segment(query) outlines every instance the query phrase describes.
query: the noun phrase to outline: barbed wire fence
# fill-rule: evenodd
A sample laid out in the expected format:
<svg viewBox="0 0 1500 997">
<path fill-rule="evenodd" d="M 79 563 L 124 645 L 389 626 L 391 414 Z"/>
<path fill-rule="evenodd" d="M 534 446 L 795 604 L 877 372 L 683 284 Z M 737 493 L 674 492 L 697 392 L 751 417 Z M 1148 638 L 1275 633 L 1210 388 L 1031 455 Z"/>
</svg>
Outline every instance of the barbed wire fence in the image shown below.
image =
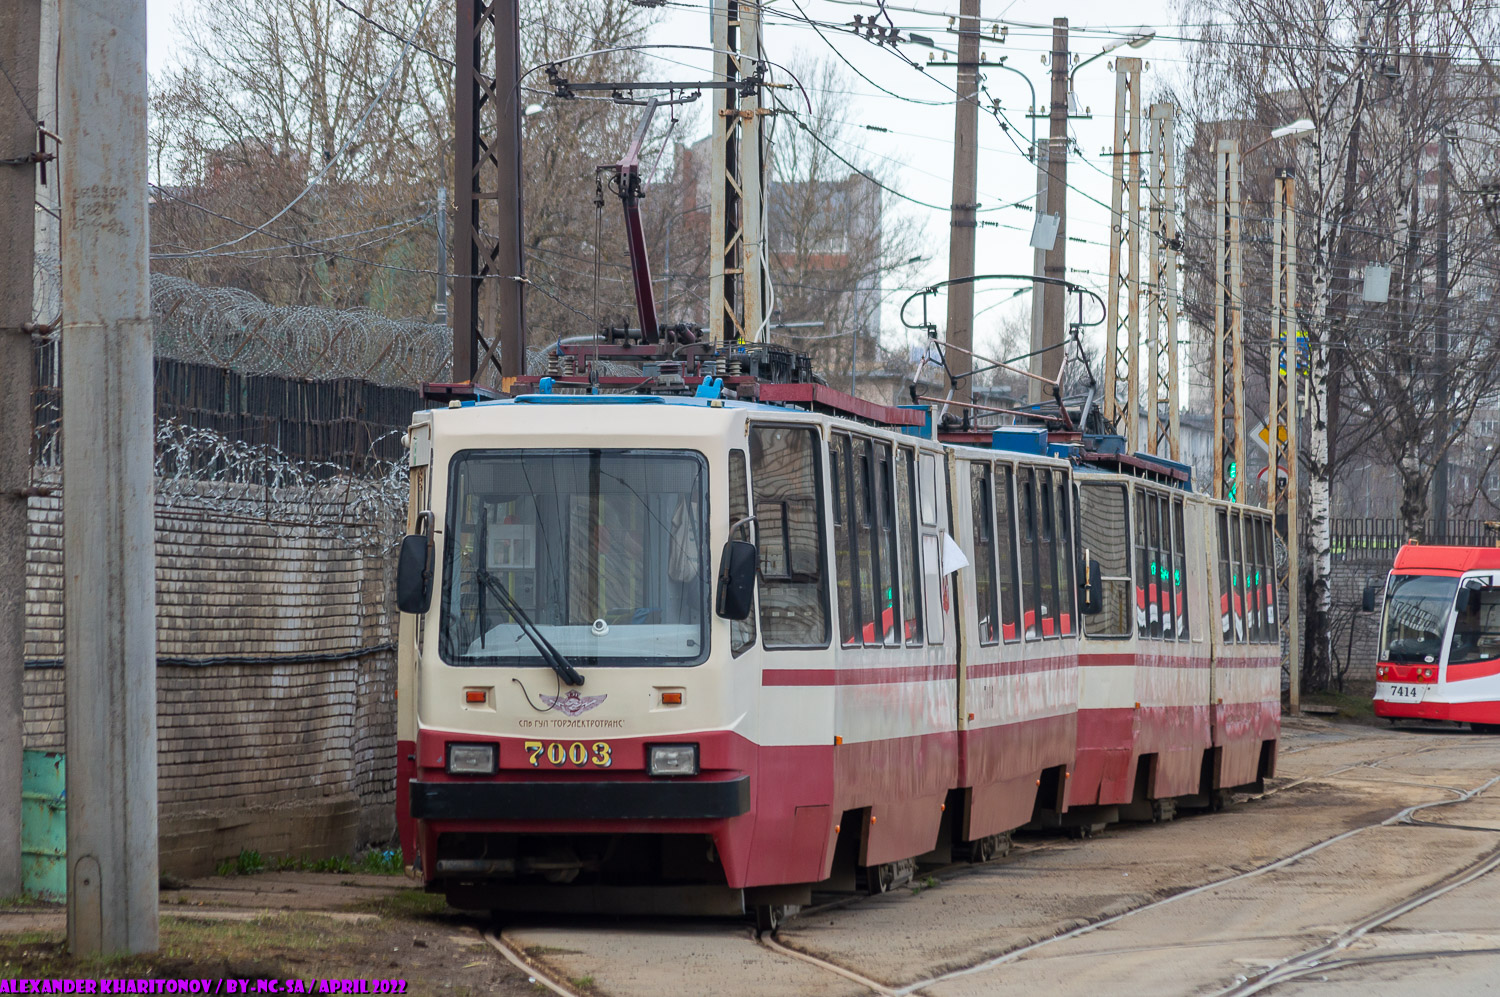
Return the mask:
<svg viewBox="0 0 1500 997">
<path fill-rule="evenodd" d="M 406 500 L 406 454 L 399 442 L 420 383 L 451 378 L 452 332 L 446 325 L 393 319 L 369 309 L 340 310 L 308 305 L 275 306 L 242 289 L 204 286 L 174 275 L 151 275 L 151 307 L 159 382 L 156 451 L 158 506 L 189 505 L 221 514 L 316 526 L 349 543 L 387 547 L 398 537 Z M 38 338 L 34 365 L 34 485 L 51 490 L 61 486 L 62 406 L 59 332 Z M 553 346 L 527 349 L 527 372 L 545 373 L 556 364 Z M 57 290 L 56 259 L 38 257 L 37 286 Z M 390 389 L 373 397 L 343 385 L 320 393 L 319 387 L 339 380 Z M 639 374 L 638 366 L 605 363 L 603 373 L 624 376 Z M 251 431 L 280 440 L 282 446 L 244 438 Z M 276 409 L 274 416 L 247 412 L 257 406 Z M 269 387 L 257 378 L 282 379 Z"/>
</svg>

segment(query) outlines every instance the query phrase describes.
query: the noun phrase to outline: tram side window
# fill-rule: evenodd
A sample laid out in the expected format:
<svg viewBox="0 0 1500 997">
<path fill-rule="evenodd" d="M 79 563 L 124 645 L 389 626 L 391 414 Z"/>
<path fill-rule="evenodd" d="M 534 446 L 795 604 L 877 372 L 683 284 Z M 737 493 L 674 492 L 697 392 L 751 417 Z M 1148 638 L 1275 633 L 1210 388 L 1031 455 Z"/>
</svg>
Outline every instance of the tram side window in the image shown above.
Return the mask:
<svg viewBox="0 0 1500 997">
<path fill-rule="evenodd" d="M 1080 545 L 1087 558 L 1098 562 L 1103 590 L 1102 612 L 1084 617 L 1084 633 L 1092 637 L 1128 637 L 1130 633 L 1130 601 L 1131 589 L 1129 524 L 1125 486 L 1112 485 L 1081 485 L 1079 490 L 1080 516 Z"/>
<path fill-rule="evenodd" d="M 996 530 L 996 544 L 999 562 L 998 579 L 1002 625 L 1002 638 L 1007 642 L 1020 640 L 1020 580 L 1015 519 L 1013 515 L 1012 468 L 1002 464 L 996 468 L 994 482 L 994 499 Z"/>
<path fill-rule="evenodd" d="M 1449 650 L 1450 664 L 1461 664 L 1500 659 L 1500 587 L 1470 588 L 1460 585 L 1455 603 L 1455 622 Z"/>
<path fill-rule="evenodd" d="M 861 624 L 854 564 L 856 555 L 852 543 L 849 471 L 850 438 L 845 434 L 833 434 L 829 443 L 830 466 L 830 487 L 834 533 L 840 641 L 843 646 L 858 644 Z"/>
<path fill-rule="evenodd" d="M 1262 562 L 1265 567 L 1265 592 L 1267 631 L 1267 639 L 1273 643 L 1279 643 L 1279 619 L 1277 605 L 1275 546 L 1275 538 L 1272 524 L 1267 520 L 1261 520 L 1260 527 L 1263 553 Z"/>
<path fill-rule="evenodd" d="M 1052 484 L 1052 471 L 1042 470 L 1039 475 L 1038 490 L 1039 505 L 1038 515 L 1041 538 L 1039 549 L 1039 569 L 1042 580 L 1042 593 L 1038 613 L 1043 635 L 1050 638 L 1058 635 L 1057 620 L 1059 613 L 1058 575 L 1056 553 L 1057 544 L 1056 513 Z"/>
<path fill-rule="evenodd" d="M 1242 518 L 1242 570 L 1246 599 L 1246 619 L 1247 633 L 1251 642 L 1257 643 L 1262 642 L 1260 606 L 1260 594 L 1258 583 L 1260 573 L 1255 554 L 1254 535 L 1255 518 L 1245 514 Z"/>
<path fill-rule="evenodd" d="M 979 644 L 986 645 L 998 643 L 999 638 L 998 603 L 996 596 L 993 527 L 993 513 L 991 499 L 991 469 L 987 464 L 975 463 L 970 465 L 971 502 L 975 588 Z"/>
<path fill-rule="evenodd" d="M 880 611 L 877 624 L 877 636 L 885 646 L 898 646 L 901 642 L 901 613 L 898 595 L 899 580 L 895 509 L 894 504 L 892 447 L 887 443 L 876 444 L 876 467 L 878 479 L 875 491 L 878 502 L 878 523 L 880 583 L 878 595 Z"/>
<path fill-rule="evenodd" d="M 763 642 L 766 649 L 824 647 L 828 643 L 827 598 L 821 547 L 819 441 L 814 429 L 785 425 L 752 426 L 750 433 L 751 474 L 760 549 L 760 622 Z"/>
<path fill-rule="evenodd" d="M 922 525 L 920 537 L 920 551 L 925 601 L 925 618 L 928 643 L 940 645 L 946 641 L 947 583 L 941 572 L 941 535 L 938 529 L 939 497 L 937 488 L 939 469 L 937 454 L 921 453 L 918 460 L 919 479 L 918 486 L 920 521 Z"/>
<path fill-rule="evenodd" d="M 1230 558 L 1228 516 L 1225 510 L 1219 509 L 1216 514 L 1217 520 L 1219 594 L 1219 614 L 1222 639 L 1227 643 L 1232 643 L 1237 639 L 1231 621 L 1232 581 L 1230 570 Z"/>
<path fill-rule="evenodd" d="M 1238 510 L 1231 512 L 1228 529 L 1229 539 L 1230 609 L 1234 634 L 1236 643 L 1248 642 L 1244 616 L 1245 607 L 1243 577 L 1241 565 L 1241 545 L 1240 515 Z"/>
<path fill-rule="evenodd" d="M 1150 636 L 1149 625 L 1152 595 L 1149 577 L 1150 557 L 1147 522 L 1151 512 L 1148 493 L 1141 487 L 1136 492 L 1135 531 L 1136 556 L 1134 608 L 1138 635 L 1143 638 Z"/>
<path fill-rule="evenodd" d="M 731 527 L 748 517 L 749 500 L 745 452 L 735 448 L 729 452 L 729 523 Z M 744 620 L 731 620 L 731 655 L 737 657 L 756 643 L 756 622 L 753 614 Z M 729 535 L 731 540 L 754 540 L 753 530 L 742 527 Z M 753 524 L 746 524 L 753 529 Z"/>
<path fill-rule="evenodd" d="M 1054 506 L 1057 524 L 1054 533 L 1055 539 L 1055 558 L 1058 582 L 1057 607 L 1058 629 L 1063 636 L 1072 636 L 1075 632 L 1076 610 L 1076 586 L 1074 573 L 1073 544 L 1073 529 L 1067 477 L 1060 472 L 1055 475 Z"/>
<path fill-rule="evenodd" d="M 1191 636 L 1191 622 L 1189 609 L 1191 596 L 1188 586 L 1187 563 L 1184 539 L 1186 530 L 1184 522 L 1185 504 L 1181 499 L 1173 499 L 1173 533 L 1174 537 L 1173 578 L 1174 604 L 1176 608 L 1176 631 L 1178 640 L 1189 640 Z"/>
<path fill-rule="evenodd" d="M 1266 576 L 1260 531 L 1261 521 L 1258 517 L 1246 517 L 1245 521 L 1247 558 L 1247 583 L 1253 593 L 1251 600 L 1254 612 L 1254 635 L 1257 642 L 1265 643 L 1270 639 L 1267 632 L 1265 588 Z"/>
<path fill-rule="evenodd" d="M 1158 639 L 1162 637 L 1163 631 L 1160 566 L 1161 560 L 1160 513 L 1160 498 L 1155 492 L 1147 492 L 1145 496 L 1145 526 L 1147 550 L 1147 572 L 1144 584 L 1147 590 L 1147 614 L 1148 632 L 1151 637 Z"/>
<path fill-rule="evenodd" d="M 1040 581 L 1037 557 L 1039 542 L 1037 523 L 1037 511 L 1035 469 L 1026 468 L 1019 471 L 1020 565 L 1023 593 L 1023 625 L 1025 640 L 1039 640 L 1042 634 L 1038 610 L 1041 602 Z"/>
<path fill-rule="evenodd" d="M 878 552 L 875 548 L 875 506 L 873 490 L 873 471 L 869 440 L 856 437 L 852 439 L 851 462 L 853 474 L 851 491 L 854 525 L 854 540 L 859 603 L 863 625 L 859 638 L 854 643 L 874 644 L 877 640 L 875 634 L 880 610 L 877 596 L 878 578 L 877 568 Z"/>
<path fill-rule="evenodd" d="M 1167 496 L 1158 495 L 1156 524 L 1158 541 L 1155 548 L 1159 611 L 1162 637 L 1167 640 L 1175 639 L 1175 618 L 1172 603 L 1171 566 L 1171 531 L 1170 516 L 1171 502 Z"/>
<path fill-rule="evenodd" d="M 916 452 L 909 448 L 902 448 L 898 451 L 896 493 L 896 508 L 902 569 L 901 601 L 907 644 L 921 645 L 923 641 L 923 628 L 917 607 L 921 600 L 920 571 L 916 545 L 920 533 L 915 519 L 917 512 L 914 491 L 916 484 Z"/>
</svg>

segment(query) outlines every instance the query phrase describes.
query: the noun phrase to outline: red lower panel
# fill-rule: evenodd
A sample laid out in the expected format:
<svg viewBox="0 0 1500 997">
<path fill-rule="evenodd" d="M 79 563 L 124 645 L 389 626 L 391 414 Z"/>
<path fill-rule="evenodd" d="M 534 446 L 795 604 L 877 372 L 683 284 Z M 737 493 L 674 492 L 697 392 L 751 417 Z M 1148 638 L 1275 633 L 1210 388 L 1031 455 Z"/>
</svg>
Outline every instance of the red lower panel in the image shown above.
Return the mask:
<svg viewBox="0 0 1500 997">
<path fill-rule="evenodd" d="M 1249 784 L 1261 776 L 1274 775 L 1274 751 L 1270 769 L 1263 773 L 1259 770 L 1263 742 L 1279 740 L 1280 702 L 1276 701 L 1220 704 L 1213 707 L 1214 743 L 1219 749 L 1214 788 L 1227 788 Z"/>
<path fill-rule="evenodd" d="M 416 744 L 412 741 L 397 740 L 396 788 L 396 800 L 398 831 L 404 865 L 414 864 L 416 853 L 416 825 L 411 815 L 409 783 L 416 774 Z"/>
<path fill-rule="evenodd" d="M 1077 713 L 1068 714 L 959 732 L 960 761 L 959 786 L 971 788 L 966 838 L 973 839 L 1013 829 L 1030 820 L 1036 799 L 1037 781 L 1043 770 L 1055 766 L 1072 767 L 1077 733 Z"/>
<path fill-rule="evenodd" d="M 910 737 L 842 744 L 834 749 L 835 770 L 834 817 L 837 821 L 846 810 L 869 810 L 862 855 L 863 864 L 875 864 L 907 858 L 930 850 L 936 841 L 947 791 L 956 785 L 958 765 L 958 734 L 954 730 Z"/>
<path fill-rule="evenodd" d="M 1200 790 L 1202 755 L 1211 742 L 1209 707 L 1205 706 L 1153 707 L 1083 710 L 1078 712 L 1078 750 L 1068 788 L 1068 806 L 1123 804 L 1133 800 L 1139 759 L 1144 755 L 1155 755 L 1156 762 L 1147 791 L 1152 798 L 1193 794 Z"/>
<path fill-rule="evenodd" d="M 1375 715 L 1382 717 L 1442 720 L 1448 721 L 1487 724 L 1500 724 L 1500 701 L 1489 701 L 1465 703 L 1450 703 L 1427 701 L 1420 703 L 1399 703 L 1376 699 L 1373 704 Z"/>
</svg>

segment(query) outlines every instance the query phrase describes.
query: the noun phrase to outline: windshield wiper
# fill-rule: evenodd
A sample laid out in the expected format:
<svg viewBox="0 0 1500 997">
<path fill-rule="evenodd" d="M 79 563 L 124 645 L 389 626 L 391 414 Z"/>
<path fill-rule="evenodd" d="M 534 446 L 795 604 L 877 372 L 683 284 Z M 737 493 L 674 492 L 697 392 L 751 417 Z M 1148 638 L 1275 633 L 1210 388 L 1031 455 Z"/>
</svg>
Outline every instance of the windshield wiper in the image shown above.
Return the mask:
<svg viewBox="0 0 1500 997">
<path fill-rule="evenodd" d="M 484 567 L 476 565 L 475 576 L 482 587 L 479 594 L 479 608 L 481 635 L 481 643 L 485 631 L 484 590 L 490 591 L 517 622 L 523 632 L 533 644 L 542 658 L 567 685 L 582 687 L 585 679 L 536 627 L 508 590 Z M 487 509 L 484 509 L 485 516 L 479 532 L 478 549 L 480 556 L 487 556 Z"/>
</svg>

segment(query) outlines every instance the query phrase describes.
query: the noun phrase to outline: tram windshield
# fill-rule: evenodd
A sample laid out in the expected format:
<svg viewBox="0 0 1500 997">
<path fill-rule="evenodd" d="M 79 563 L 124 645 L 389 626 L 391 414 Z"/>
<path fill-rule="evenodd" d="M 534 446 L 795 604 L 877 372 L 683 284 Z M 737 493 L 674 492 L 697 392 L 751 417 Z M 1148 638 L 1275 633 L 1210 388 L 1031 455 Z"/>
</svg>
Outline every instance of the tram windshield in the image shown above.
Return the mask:
<svg viewBox="0 0 1500 997">
<path fill-rule="evenodd" d="M 535 665 L 548 663 L 492 588 L 502 586 L 543 637 L 574 665 L 696 664 L 706 657 L 710 571 L 705 524 L 707 502 L 705 461 L 700 455 L 679 451 L 612 450 L 468 451 L 453 459 L 445 550 L 440 653 L 452 665 Z"/>
<path fill-rule="evenodd" d="M 1442 642 L 1453 608 L 1458 579 L 1451 577 L 1423 575 L 1393 575 L 1390 580 L 1386 598 L 1380 660 L 1398 663 L 1437 662 L 1442 650 Z"/>
</svg>

